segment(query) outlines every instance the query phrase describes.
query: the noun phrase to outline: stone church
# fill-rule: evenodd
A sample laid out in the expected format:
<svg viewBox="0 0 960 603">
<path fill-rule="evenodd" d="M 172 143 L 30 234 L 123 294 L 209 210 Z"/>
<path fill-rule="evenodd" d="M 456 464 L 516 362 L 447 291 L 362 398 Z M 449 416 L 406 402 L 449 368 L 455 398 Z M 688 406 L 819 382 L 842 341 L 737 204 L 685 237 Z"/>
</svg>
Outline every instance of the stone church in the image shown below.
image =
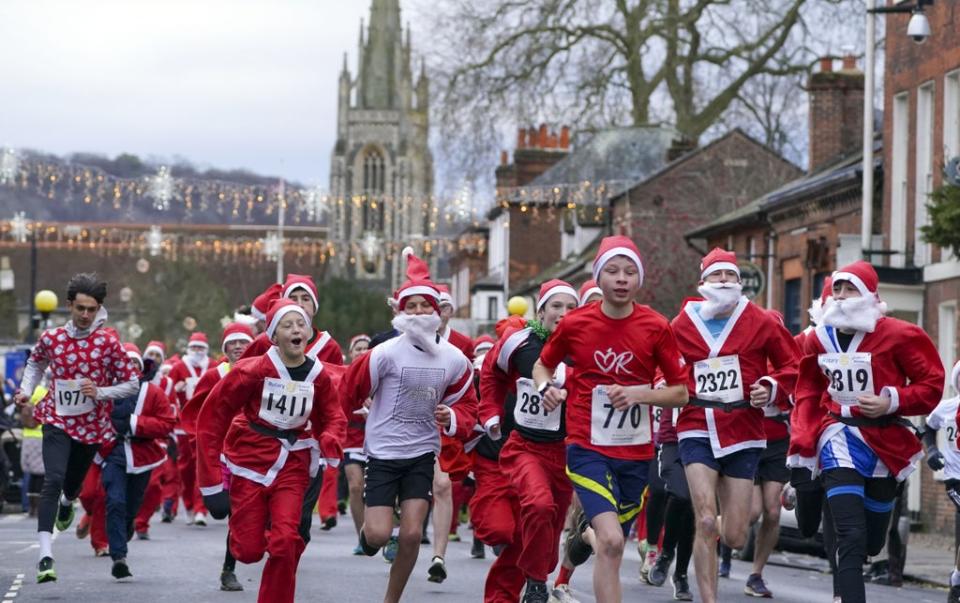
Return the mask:
<svg viewBox="0 0 960 603">
<path fill-rule="evenodd" d="M 366 29 L 361 21 L 356 78 L 348 70 L 346 53 L 339 81 L 337 140 L 332 154 L 330 191 L 334 200 L 331 215 L 332 235 L 350 243 L 349 252 L 338 254 L 336 268 L 339 273 L 370 285 L 394 288 L 404 275 L 398 251 L 409 242 L 421 253 L 423 246 L 416 243 L 429 233 L 432 209 L 433 163 L 428 144 L 429 83 L 421 61 L 416 79 L 413 74 L 410 30 L 402 28 L 399 0 L 372 0 L 369 25 Z"/>
</svg>

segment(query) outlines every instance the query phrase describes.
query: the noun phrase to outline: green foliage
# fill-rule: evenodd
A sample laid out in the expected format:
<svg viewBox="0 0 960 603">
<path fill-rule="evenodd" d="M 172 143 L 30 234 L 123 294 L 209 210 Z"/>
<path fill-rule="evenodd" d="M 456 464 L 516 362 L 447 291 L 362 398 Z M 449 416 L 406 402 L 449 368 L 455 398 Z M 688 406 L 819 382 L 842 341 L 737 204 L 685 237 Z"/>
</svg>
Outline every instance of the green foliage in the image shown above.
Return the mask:
<svg viewBox="0 0 960 603">
<path fill-rule="evenodd" d="M 386 303 L 386 295 L 381 292 L 363 288 L 350 281 L 342 279 L 333 279 L 318 284 L 320 301 L 314 324 L 320 329 L 330 332 L 344 348 L 351 336 L 361 333 L 373 334 L 389 328 L 391 313 Z"/>
<path fill-rule="evenodd" d="M 944 185 L 930 194 L 930 201 L 927 205 L 930 220 L 930 224 L 921 228 L 924 241 L 945 248 L 951 249 L 954 254 L 960 256 L 960 186 Z"/>
</svg>

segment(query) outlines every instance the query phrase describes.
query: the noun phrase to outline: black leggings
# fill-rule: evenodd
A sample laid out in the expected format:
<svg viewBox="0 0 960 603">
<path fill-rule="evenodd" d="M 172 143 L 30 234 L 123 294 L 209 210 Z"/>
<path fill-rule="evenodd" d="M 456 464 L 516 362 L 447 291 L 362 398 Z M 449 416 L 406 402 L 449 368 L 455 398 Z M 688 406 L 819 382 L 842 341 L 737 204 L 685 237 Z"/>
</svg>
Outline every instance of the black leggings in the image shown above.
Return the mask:
<svg viewBox="0 0 960 603">
<path fill-rule="evenodd" d="M 692 552 L 695 533 L 695 516 L 691 501 L 669 494 L 666 503 L 663 554 L 672 555 L 676 548 L 676 564 L 674 570 L 674 577 L 686 577 Z"/>
<path fill-rule="evenodd" d="M 853 469 L 839 468 L 825 471 L 821 478 L 827 498 L 827 504 L 832 515 L 836 535 L 837 579 L 842 600 L 846 603 L 865 603 L 865 592 L 862 572 L 867 556 L 877 555 L 883 548 L 886 539 L 891 514 L 897 494 L 897 481 L 893 478 L 865 478 Z"/>
<path fill-rule="evenodd" d="M 323 481 L 324 467 L 320 465 L 317 475 L 310 480 L 309 484 L 304 496 L 301 511 L 301 519 L 298 532 L 305 544 L 309 544 L 311 537 L 310 532 L 312 525 L 313 512 L 317 504 L 322 486 Z"/>
<path fill-rule="evenodd" d="M 796 493 L 795 514 L 799 529 L 804 538 L 813 538 L 817 533 L 822 521 L 823 541 L 825 553 L 830 566 L 833 579 L 833 593 L 836 598 L 840 594 L 836 552 L 836 537 L 833 518 L 827 499 L 819 478 L 812 478 L 811 472 L 806 469 L 792 469 L 791 474 L 791 484 L 794 488 Z"/>
<path fill-rule="evenodd" d="M 43 435 L 42 446 L 42 454 L 45 470 L 38 510 L 38 532 L 53 532 L 61 492 L 68 499 L 73 500 L 78 497 L 90 465 L 100 446 L 99 444 L 83 444 L 73 439 L 62 429 L 44 423 L 42 430 Z"/>
</svg>

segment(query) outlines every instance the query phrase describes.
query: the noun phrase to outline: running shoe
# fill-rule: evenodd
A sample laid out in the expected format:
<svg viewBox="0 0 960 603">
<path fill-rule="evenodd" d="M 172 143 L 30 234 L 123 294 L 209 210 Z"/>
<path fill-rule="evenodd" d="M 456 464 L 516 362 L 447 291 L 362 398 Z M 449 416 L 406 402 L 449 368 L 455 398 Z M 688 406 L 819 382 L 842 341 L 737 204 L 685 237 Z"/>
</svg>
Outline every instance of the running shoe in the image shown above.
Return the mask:
<svg viewBox="0 0 960 603">
<path fill-rule="evenodd" d="M 687 578 L 686 576 L 674 576 L 673 579 L 674 594 L 673 596 L 674 600 L 683 601 L 693 601 L 693 596 L 690 590 Z"/>
<path fill-rule="evenodd" d="M 648 584 L 658 587 L 662 586 L 666 581 L 668 572 L 673 559 L 672 555 L 665 553 L 661 553 L 657 558 L 653 566 L 649 571 L 646 580 Z"/>
<path fill-rule="evenodd" d="M 104 557 L 108 557 L 109 555 L 109 549 L 107 548 L 99 548 L 94 551 L 94 553 L 95 557 L 99 558 Z"/>
<path fill-rule="evenodd" d="M 382 553 L 383 557 L 388 563 L 392 563 L 396 557 L 398 549 L 398 536 L 391 536 L 387 543 L 383 548 Z"/>
<path fill-rule="evenodd" d="M 588 523 L 584 514 L 581 512 L 578 518 L 576 527 L 569 532 L 565 543 L 565 547 L 567 555 L 574 566 L 581 565 L 587 561 L 593 552 L 592 547 L 587 543 L 583 537 L 584 530 L 588 527 Z"/>
<path fill-rule="evenodd" d="M 345 500 L 339 500 L 337 504 L 338 509 L 338 513 L 341 515 L 346 515 L 347 511 L 347 501 Z"/>
<path fill-rule="evenodd" d="M 75 508 L 73 504 L 64 505 L 61 500 L 59 504 L 55 523 L 55 527 L 59 532 L 63 532 L 67 530 L 73 522 L 75 515 Z"/>
<path fill-rule="evenodd" d="M 719 564 L 719 568 L 718 575 L 721 578 L 729 578 L 731 570 L 731 561 L 721 560 Z"/>
<path fill-rule="evenodd" d="M 58 580 L 54 566 L 54 559 L 48 556 L 41 559 L 38 564 L 37 579 L 37 583 L 52 582 Z"/>
<path fill-rule="evenodd" d="M 322 524 L 320 528 L 323 531 L 328 531 L 337 526 L 338 521 L 336 516 L 331 516 L 324 519 Z"/>
<path fill-rule="evenodd" d="M 536 581 L 528 579 L 526 583 L 526 586 L 522 603 L 549 603 L 549 596 L 545 582 Z"/>
<path fill-rule="evenodd" d="M 204 527 L 207 525 L 207 517 L 205 513 L 201 512 L 197 512 L 194 516 L 192 522 L 194 525 Z"/>
<path fill-rule="evenodd" d="M 760 574 L 751 574 L 748 578 L 744 590 L 744 594 L 754 597 L 763 598 L 772 598 L 773 594 L 767 587 Z"/>
<path fill-rule="evenodd" d="M 90 515 L 85 513 L 81 518 L 78 523 L 76 529 L 76 537 L 79 539 L 85 539 L 88 535 L 90 530 L 91 524 L 91 519 Z"/>
<path fill-rule="evenodd" d="M 480 541 L 474 537 L 471 548 L 471 558 L 476 559 L 485 559 L 485 548 L 484 544 Z"/>
<path fill-rule="evenodd" d="M 138 540 L 147 541 L 145 540 L 150 540 L 149 532 L 147 531 L 137 531 L 136 534 Z"/>
<path fill-rule="evenodd" d="M 188 510 L 187 513 L 187 525 L 193 525 L 195 518 L 195 513 L 192 511 Z"/>
<path fill-rule="evenodd" d="M 796 505 L 796 490 L 789 483 L 784 485 L 781 495 L 781 504 L 783 508 L 789 511 L 794 510 Z"/>
<path fill-rule="evenodd" d="M 947 603 L 960 603 L 960 585 L 951 586 L 948 596 Z"/>
<path fill-rule="evenodd" d="M 445 567 L 444 559 L 439 556 L 434 556 L 428 570 L 428 582 L 441 583 L 447 578 L 447 573 Z"/>
<path fill-rule="evenodd" d="M 221 572 L 220 581 L 220 591 L 236 592 L 243 591 L 243 587 L 238 580 L 234 572 L 225 570 Z"/>
<path fill-rule="evenodd" d="M 549 599 L 549 603 L 580 603 L 572 594 L 572 592 L 568 584 L 563 584 L 561 585 L 557 585 L 552 591 Z"/>
<path fill-rule="evenodd" d="M 653 548 L 650 548 L 644 556 L 644 560 L 640 568 L 640 577 L 641 581 L 647 582 L 649 572 L 656 562 L 658 555 L 657 551 Z"/>
<path fill-rule="evenodd" d="M 130 571 L 125 559 L 122 559 L 114 561 L 111 571 L 113 577 L 118 580 L 124 580 L 132 577 L 132 573 Z"/>
<path fill-rule="evenodd" d="M 450 533 L 448 537 L 448 542 L 460 542 L 461 540 L 459 534 L 454 532 L 455 533 Z"/>
</svg>

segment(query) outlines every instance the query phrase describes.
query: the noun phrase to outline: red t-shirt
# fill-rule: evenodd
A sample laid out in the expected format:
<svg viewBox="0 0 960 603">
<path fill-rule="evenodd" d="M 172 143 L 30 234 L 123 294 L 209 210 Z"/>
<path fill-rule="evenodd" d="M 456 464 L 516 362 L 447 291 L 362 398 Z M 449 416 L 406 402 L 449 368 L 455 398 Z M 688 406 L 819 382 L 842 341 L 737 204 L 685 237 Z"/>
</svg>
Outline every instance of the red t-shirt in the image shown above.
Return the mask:
<svg viewBox="0 0 960 603">
<path fill-rule="evenodd" d="M 591 304 L 571 312 L 565 316 L 542 350 L 540 360 L 549 368 L 553 368 L 565 359 L 570 359 L 577 375 L 568 394 L 566 408 L 567 442 L 598 452 L 612 458 L 627 460 L 649 460 L 655 455 L 651 437 L 648 443 L 623 445 L 600 445 L 592 443 L 593 422 L 624 425 L 623 418 L 619 410 L 608 417 L 601 416 L 607 411 L 599 409 L 600 417 L 594 417 L 593 390 L 598 385 L 653 385 L 659 367 L 668 385 L 686 384 L 686 373 L 674 335 L 666 318 L 648 307 L 636 303 L 631 315 L 622 319 L 613 319 L 602 313 L 601 304 Z M 652 436 L 652 412 L 649 419 Z"/>
</svg>

